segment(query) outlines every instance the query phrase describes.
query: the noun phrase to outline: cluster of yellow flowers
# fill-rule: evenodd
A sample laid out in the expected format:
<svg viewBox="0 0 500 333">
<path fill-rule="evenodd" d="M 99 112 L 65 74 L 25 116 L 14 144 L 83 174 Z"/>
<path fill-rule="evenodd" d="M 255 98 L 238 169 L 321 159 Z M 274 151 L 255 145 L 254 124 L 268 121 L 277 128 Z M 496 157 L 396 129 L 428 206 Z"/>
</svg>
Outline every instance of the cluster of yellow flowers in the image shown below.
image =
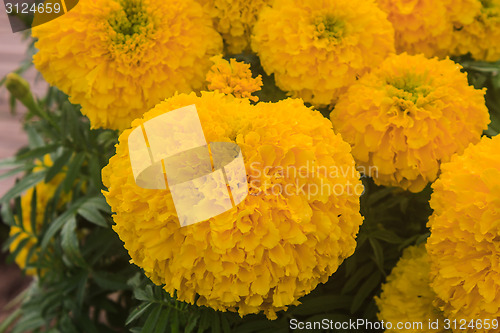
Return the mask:
<svg viewBox="0 0 500 333">
<path fill-rule="evenodd" d="M 165 290 L 176 294 L 178 299 L 192 303 L 198 293 L 197 304 L 210 306 L 215 309 L 237 311 L 242 315 L 262 311 L 270 318 L 276 318 L 275 312 L 297 302 L 298 298 L 310 292 L 319 282 L 324 282 L 355 249 L 355 236 L 362 221 L 359 211 L 359 195 L 345 189 L 344 193 L 307 190 L 321 184 L 331 188 L 336 184 L 356 186 L 360 181 L 348 144 L 332 131 L 331 123 L 318 112 L 305 107 L 300 100 L 289 99 L 275 103 L 260 103 L 254 106 L 246 99 L 240 99 L 214 92 L 204 92 L 201 96 L 181 94 L 168 99 L 132 123 L 134 128 L 155 117 L 183 106 L 196 104 L 207 142 L 235 142 L 240 146 L 245 162 L 251 194 L 236 208 L 203 222 L 180 228 L 169 190 L 151 190 L 138 187 L 133 180 L 127 139 L 132 130 L 122 132 L 116 154 L 103 170 L 103 181 L 108 190 L 105 195 L 114 212 L 115 230 L 124 242 L 134 262 L 143 268 L 148 276 L 157 284 L 165 284 Z M 313 163 L 328 170 L 339 168 L 346 171 L 346 175 L 320 174 L 312 168 L 306 175 L 283 170 L 302 170 Z"/>
<path fill-rule="evenodd" d="M 121 130 L 116 154 L 102 172 L 106 198 L 114 212 L 115 229 L 134 261 L 151 279 L 181 300 L 208 306 L 220 310 L 238 311 L 241 315 L 263 311 L 270 319 L 326 280 L 355 249 L 355 237 L 363 218 L 359 215 L 359 193 L 327 193 L 303 194 L 303 190 L 324 184 L 360 185 L 359 175 L 354 166 L 375 167 L 374 182 L 418 192 L 444 172 L 435 186 L 433 201 L 432 236 L 428 245 L 430 257 L 445 258 L 432 266 L 433 287 L 441 303 L 434 304 L 448 316 L 499 315 L 500 301 L 483 291 L 498 288 L 494 216 L 498 210 L 498 170 L 487 163 L 499 163 L 488 139 L 458 158 L 470 143 L 476 144 L 490 121 L 483 90 L 474 90 L 459 65 L 444 57 L 469 53 L 475 58 L 494 62 L 500 58 L 500 6 L 500 0 L 461 0 L 457 1 L 403 0 L 82 0 L 70 13 L 32 29 L 38 51 L 33 61 L 46 80 L 68 94 L 71 102 L 80 105 L 93 126 Z M 149 190 L 137 186 L 132 175 L 127 139 L 133 129 L 158 115 L 195 103 L 208 141 L 238 143 L 247 166 L 247 182 L 261 184 L 236 208 L 203 222 L 180 228 L 170 190 Z M 420 318 L 431 308 L 431 292 L 425 279 L 428 264 L 422 247 L 406 251 L 378 301 L 382 318 L 401 318 L 407 315 L 398 306 L 409 297 L 422 295 L 413 315 Z M 251 51 L 257 54 L 264 71 L 275 79 L 276 85 L 294 98 L 274 103 L 260 103 L 252 94 L 262 88 L 262 76 L 253 77 L 249 65 L 222 56 Z M 278 171 L 296 168 L 309 164 L 353 170 L 333 179 L 330 175 L 286 176 Z M 305 106 L 304 102 L 331 110 L 331 121 Z M 275 187 L 295 189 L 296 194 L 271 193 Z M 470 260 L 471 264 L 453 268 L 458 260 Z M 419 288 L 410 294 L 403 294 L 411 283 Z M 410 271 L 422 266 L 422 274 L 412 276 Z M 466 248 L 467 258 L 456 254 Z M 456 182 L 470 188 L 458 189 Z M 48 188 L 39 190 L 51 196 Z M 469 218 L 459 223 L 458 216 Z"/>
<path fill-rule="evenodd" d="M 422 0 L 409 1 L 399 0 L 377 0 L 378 5 L 388 14 L 388 18 L 394 26 L 396 33 L 396 51 L 401 52 L 407 52 L 411 54 L 417 54 L 422 53 L 429 57 L 437 56 L 443 58 L 448 55 L 458 55 L 471 53 L 474 58 L 478 60 L 495 61 L 500 59 L 500 48 L 497 42 L 500 38 L 500 0 L 446 0 L 442 1 Z"/>
</svg>

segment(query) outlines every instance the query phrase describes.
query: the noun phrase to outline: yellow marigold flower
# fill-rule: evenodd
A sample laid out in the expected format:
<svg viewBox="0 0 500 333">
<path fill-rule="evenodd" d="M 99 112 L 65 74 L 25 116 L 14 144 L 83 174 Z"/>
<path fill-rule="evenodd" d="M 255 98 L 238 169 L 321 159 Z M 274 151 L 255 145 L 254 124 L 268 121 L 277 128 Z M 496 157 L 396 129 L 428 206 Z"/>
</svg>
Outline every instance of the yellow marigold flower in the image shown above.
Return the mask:
<svg viewBox="0 0 500 333">
<path fill-rule="evenodd" d="M 75 8 L 58 19 L 33 28 L 33 36 L 39 38 L 36 47 L 40 50 L 34 57 L 35 66 L 49 83 L 56 86 L 69 95 L 71 102 L 82 106 L 82 113 L 88 116 L 93 128 L 102 127 L 122 130 L 130 126 L 131 121 L 140 116 L 158 102 L 179 92 L 189 92 L 203 88 L 206 73 L 210 67 L 210 57 L 221 52 L 222 42 L 220 35 L 214 30 L 211 20 L 204 12 L 201 6 L 193 0 L 81 0 Z"/>
<path fill-rule="evenodd" d="M 490 139 L 484 136 L 478 145 L 470 145 L 462 155 L 454 155 L 450 162 L 442 165 L 442 173 L 433 186 L 434 190 L 430 203 L 434 211 L 429 220 L 431 234 L 427 244 L 427 248 L 431 262 L 431 285 L 439 299 L 436 303 L 449 319 L 500 319 L 500 242 L 499 238 L 500 230 L 500 135 Z"/>
<path fill-rule="evenodd" d="M 22 218 L 22 225 L 24 230 L 17 226 L 12 226 L 10 230 L 10 236 L 18 235 L 8 248 L 13 253 L 23 240 L 28 239 L 22 249 L 20 250 L 14 260 L 20 268 L 25 270 L 25 273 L 29 275 L 36 275 L 36 269 L 31 268 L 25 269 L 28 258 L 28 256 L 37 241 L 36 235 L 40 230 L 44 218 L 45 208 L 55 193 L 59 185 L 64 179 L 64 173 L 62 172 L 51 179 L 48 183 L 42 182 L 36 185 L 36 226 L 37 230 L 33 230 L 31 223 L 31 204 L 34 188 L 29 188 L 21 198 Z M 32 171 L 37 172 L 52 165 L 52 161 L 47 153 L 44 157 L 44 162 L 38 161 L 36 166 Z M 29 259 L 29 263 L 36 263 L 38 257 L 36 251 Z M 69 194 L 61 196 L 61 203 L 69 199 Z"/>
<path fill-rule="evenodd" d="M 455 30 L 456 48 L 454 53 L 459 55 L 470 53 L 475 59 L 493 62 L 500 60 L 500 45 L 498 42 L 500 39 L 500 0 L 482 0 L 476 2 L 482 5 L 474 18 L 473 22 L 469 24 L 457 25 Z"/>
<path fill-rule="evenodd" d="M 276 318 L 276 311 L 285 310 L 289 304 L 298 304 L 298 298 L 308 293 L 335 272 L 344 259 L 352 254 L 356 245 L 355 236 L 363 219 L 359 213 L 359 192 L 356 188 L 362 187 L 348 144 L 332 131 L 331 124 L 318 113 L 304 106 L 301 100 L 288 99 L 277 103 L 262 103 L 251 105 L 249 99 L 240 99 L 214 92 L 204 92 L 201 96 L 181 94 L 173 97 L 160 104 L 133 123 L 134 128 L 162 114 L 187 105 L 196 105 L 207 142 L 234 142 L 240 146 L 245 163 L 250 194 L 235 208 L 210 219 L 180 228 L 170 191 L 144 189 L 135 184 L 128 153 L 128 137 L 132 130 L 126 130 L 121 134 L 116 153 L 103 170 L 103 181 L 108 190 L 105 195 L 114 212 L 115 230 L 123 241 L 134 263 L 143 268 L 153 282 L 160 285 L 165 284 L 164 289 L 183 301 L 194 303 L 196 295 L 200 295 L 196 304 L 209 306 L 217 310 L 238 311 L 240 315 L 262 311 L 270 318 Z"/>
<path fill-rule="evenodd" d="M 276 0 L 272 6 L 263 9 L 254 28 L 252 39 L 252 48 L 259 56 L 263 67 L 268 74 L 274 74 L 277 84 L 281 89 L 291 92 L 292 96 L 301 98 L 316 105 L 326 105 L 331 103 L 363 74 L 372 67 L 380 64 L 390 52 L 394 52 L 394 31 L 386 16 L 372 0 Z"/>
<path fill-rule="evenodd" d="M 230 59 L 230 62 L 226 61 L 219 55 L 210 59 L 215 63 L 207 74 L 206 80 L 209 82 L 208 89 L 214 91 L 218 91 L 227 94 L 231 94 L 236 97 L 241 98 L 247 98 L 255 102 L 259 101 L 257 96 L 252 96 L 252 93 L 261 89 L 262 85 L 262 78 L 260 74 L 257 78 L 252 78 L 252 73 L 250 69 L 250 65 L 242 62 L 239 62 L 234 59 Z"/>
<path fill-rule="evenodd" d="M 429 182 L 435 181 L 441 163 L 449 160 L 454 153 L 462 153 L 469 143 L 477 143 L 483 131 L 489 122 L 489 116 L 484 99 L 484 90 L 477 90 L 468 85 L 467 75 L 460 72 L 461 66 L 449 60 L 426 59 L 423 55 L 411 56 L 404 53 L 388 57 L 381 66 L 363 77 L 342 96 L 332 112 L 331 117 L 334 127 L 353 148 L 353 155 L 358 163 L 366 170 L 371 167 L 377 169 L 372 176 L 378 185 L 397 186 L 419 193 Z"/>
<path fill-rule="evenodd" d="M 444 318 L 442 314 L 438 309 L 434 307 L 433 302 L 436 296 L 429 284 L 430 262 L 425 247 L 425 243 L 418 246 L 411 246 L 405 249 L 402 256 L 388 277 L 386 282 L 382 287 L 382 292 L 380 296 L 375 298 L 376 303 L 379 309 L 378 319 L 392 324 L 392 329 L 386 329 L 385 333 L 400 332 L 422 332 L 422 328 L 406 329 L 397 330 L 396 326 L 398 322 L 421 322 L 425 331 L 434 332 L 445 332 L 443 325 Z M 439 325 L 440 329 L 432 330 L 428 328 L 428 321 L 434 322 L 439 319 Z"/>
<path fill-rule="evenodd" d="M 216 30 L 221 34 L 225 42 L 227 48 L 227 52 L 231 54 L 239 54 L 249 48 L 251 31 L 255 23 L 260 12 L 265 5 L 273 1 L 271 0 L 196 0 L 204 7 L 213 19 Z"/>
<path fill-rule="evenodd" d="M 399 53 L 404 52 L 411 54 L 417 54 L 422 53 L 428 57 L 432 57 L 437 56 L 443 58 L 452 53 L 453 43 L 454 24 L 463 24 L 471 22 L 475 12 L 478 8 L 478 0 L 447 0 L 443 1 L 425 0 L 406 1 L 404 0 L 377 0 L 379 7 L 388 14 L 388 18 L 394 26 L 395 34 L 396 51 Z"/>
</svg>

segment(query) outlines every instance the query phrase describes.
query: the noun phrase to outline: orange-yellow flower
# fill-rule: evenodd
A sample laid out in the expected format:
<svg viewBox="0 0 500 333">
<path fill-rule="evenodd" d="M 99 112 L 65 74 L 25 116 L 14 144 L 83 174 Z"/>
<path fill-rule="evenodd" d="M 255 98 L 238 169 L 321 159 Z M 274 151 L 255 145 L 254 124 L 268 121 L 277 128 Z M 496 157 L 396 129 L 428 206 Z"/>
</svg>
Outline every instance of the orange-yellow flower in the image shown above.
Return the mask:
<svg viewBox="0 0 500 333">
<path fill-rule="evenodd" d="M 236 97 L 241 98 L 247 98 L 255 102 L 259 101 L 257 96 L 252 96 L 252 93 L 260 90 L 262 86 L 262 79 L 261 74 L 255 78 L 252 78 L 252 73 L 249 65 L 231 58 L 229 62 L 225 60 L 219 55 L 210 59 L 215 63 L 207 74 L 208 88 L 209 90 L 221 92 L 225 94 L 231 94 Z"/>
<path fill-rule="evenodd" d="M 490 139 L 484 136 L 478 145 L 470 145 L 462 155 L 454 155 L 450 162 L 442 165 L 442 173 L 433 186 L 434 191 L 430 203 L 434 211 L 429 220 L 431 235 L 427 243 L 427 248 L 431 262 L 431 285 L 438 297 L 436 304 L 450 320 L 493 319 L 500 319 L 500 222 L 500 135 Z M 493 332 L 493 330 L 468 330 L 472 332 Z"/>
<path fill-rule="evenodd" d="M 460 71 L 461 66 L 450 60 L 427 59 L 422 55 L 412 56 L 405 54 L 389 56 L 382 65 L 363 77 L 342 96 L 332 112 L 331 117 L 334 127 L 353 148 L 353 155 L 358 163 L 365 170 L 377 170 L 371 174 L 377 184 L 389 186 L 398 186 L 417 193 L 437 177 L 441 163 L 448 161 L 454 153 L 461 153 L 471 143 L 477 143 L 489 122 L 489 114 L 484 102 L 484 90 L 477 90 L 468 84 L 467 75 Z"/>
<path fill-rule="evenodd" d="M 32 33 L 38 40 L 35 45 L 39 51 L 34 57 L 34 64 L 48 82 L 69 95 L 71 103 L 82 105 L 82 113 L 90 119 L 92 127 L 101 127 L 122 130 L 130 126 L 131 121 L 140 116 L 160 101 L 179 92 L 189 92 L 202 89 L 206 74 L 211 65 L 209 58 L 222 51 L 222 39 L 214 29 L 210 18 L 194 0 L 81 0 L 75 8 L 57 19 L 33 28 Z"/>
<path fill-rule="evenodd" d="M 290 99 L 274 103 L 260 103 L 251 106 L 249 99 L 240 99 L 214 92 L 204 92 L 201 96 L 181 94 L 168 99 L 132 123 L 134 127 L 172 110 L 192 104 L 196 105 L 207 142 L 233 142 L 240 146 L 245 163 L 251 193 L 236 208 L 204 221 L 180 228 L 170 191 L 145 189 L 136 185 L 132 172 L 128 149 L 128 137 L 132 130 L 126 130 L 120 136 L 116 154 L 103 170 L 103 181 L 108 190 L 104 194 L 114 213 L 115 230 L 123 241 L 134 263 L 141 267 L 154 283 L 161 285 L 180 300 L 193 303 L 198 294 L 197 305 L 206 305 L 218 310 L 238 311 L 240 315 L 263 311 L 268 318 L 276 318 L 276 311 L 285 310 L 289 304 L 298 304 L 298 299 L 309 292 L 335 272 L 344 259 L 352 254 L 356 246 L 355 237 L 362 220 L 359 210 L 359 192 L 354 189 L 362 186 L 348 144 L 333 132 L 330 122 L 319 113 L 304 106 L 302 100 Z M 317 170 L 330 170 L 326 174 Z"/>
<path fill-rule="evenodd" d="M 315 105 L 326 105 L 336 101 L 339 95 L 345 91 L 347 87 L 356 82 L 357 78 L 382 62 L 389 53 L 394 52 L 394 31 L 386 16 L 372 0 L 276 0 L 272 6 L 263 9 L 253 31 L 252 48 L 259 56 L 263 67 L 268 74 L 274 74 L 278 86 L 283 90 L 291 92 L 292 96 L 301 98 Z"/>
</svg>

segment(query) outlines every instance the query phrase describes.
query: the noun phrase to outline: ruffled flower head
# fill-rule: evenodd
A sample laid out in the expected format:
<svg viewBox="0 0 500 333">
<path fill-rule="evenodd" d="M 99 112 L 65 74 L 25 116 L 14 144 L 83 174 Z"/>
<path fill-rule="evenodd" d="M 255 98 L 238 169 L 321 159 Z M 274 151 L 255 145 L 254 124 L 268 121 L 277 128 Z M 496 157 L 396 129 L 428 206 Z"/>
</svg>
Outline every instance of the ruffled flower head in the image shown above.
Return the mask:
<svg viewBox="0 0 500 333">
<path fill-rule="evenodd" d="M 479 4 L 478 0 L 418 0 L 414 1 L 396 0 L 377 0 L 377 3 L 382 10 L 388 14 L 388 18 L 394 26 L 395 34 L 396 51 L 399 53 L 406 52 L 412 55 L 422 53 L 428 57 L 432 57 L 437 56 L 443 58 L 448 55 L 451 55 L 454 47 L 454 24 L 461 25 L 472 22 L 475 13 L 479 8 Z"/>
<path fill-rule="evenodd" d="M 214 21 L 214 25 L 218 32 L 222 35 L 229 54 L 238 54 L 249 49 L 251 32 L 254 25 L 260 12 L 264 6 L 272 2 L 272 0 L 195 0 L 203 5 L 204 9 L 210 14 Z"/>
<path fill-rule="evenodd" d="M 450 320 L 495 319 L 500 318 L 500 204 L 500 135 L 492 139 L 485 137 L 476 145 L 470 145 L 462 155 L 454 155 L 450 162 L 442 165 L 442 172 L 439 178 L 433 185 L 434 191 L 431 198 L 430 204 L 434 211 L 429 221 L 431 233 L 427 243 L 427 248 L 431 262 L 431 285 L 438 297 L 436 304 Z"/>
<path fill-rule="evenodd" d="M 428 328 L 429 319 L 432 323 L 439 319 L 439 329 L 435 330 L 428 329 L 429 332 L 447 332 L 444 328 L 443 315 L 433 304 L 436 296 L 429 283 L 430 262 L 425 247 L 425 243 L 418 246 L 411 246 L 405 249 L 402 256 L 387 278 L 386 282 L 382 287 L 382 292 L 380 296 L 375 298 L 376 303 L 379 309 L 378 319 L 382 321 L 391 323 L 393 329 L 386 329 L 386 333 L 404 332 L 413 333 L 421 332 L 421 329 L 410 329 L 398 330 L 396 327 L 397 323 L 415 322 L 419 322 L 423 323 L 423 328 Z"/>
<path fill-rule="evenodd" d="M 492 62 L 500 60 L 500 30 L 500 0 L 482 0 L 476 2 L 480 5 L 473 20 L 470 24 L 456 24 L 455 31 L 456 48 L 454 52 L 457 55 L 470 53 L 476 60 L 482 60 Z"/>
<path fill-rule="evenodd" d="M 72 103 L 81 104 L 83 113 L 90 119 L 92 127 L 102 127 L 122 130 L 130 126 L 131 122 L 160 101 L 178 92 L 189 92 L 203 88 L 206 73 L 210 67 L 210 57 L 221 52 L 222 42 L 220 35 L 214 30 L 211 20 L 204 12 L 201 6 L 193 0 L 81 0 L 75 8 L 59 18 L 32 29 L 33 36 L 39 39 L 36 45 L 39 51 L 34 57 L 34 64 L 48 82 L 69 95 Z"/>
<path fill-rule="evenodd" d="M 181 94 L 166 100 L 132 123 L 134 128 L 149 120 L 178 108 L 195 104 L 207 142 L 233 142 L 240 146 L 246 168 L 249 195 L 234 208 L 202 222 L 180 227 L 170 190 L 154 190 L 141 188 L 134 182 L 128 148 L 128 138 L 132 130 L 125 130 L 120 137 L 116 153 L 103 170 L 103 182 L 108 189 L 105 195 L 114 212 L 115 230 L 123 241 L 134 263 L 143 268 L 151 280 L 182 301 L 204 305 L 223 311 L 238 311 L 240 315 L 263 311 L 268 318 L 276 318 L 276 311 L 285 310 L 289 304 L 297 304 L 300 297 L 308 293 L 334 273 L 345 258 L 352 254 L 356 245 L 355 238 L 362 220 L 359 210 L 359 197 L 363 189 L 348 144 L 333 132 L 330 122 L 319 113 L 304 106 L 301 100 L 288 99 L 277 103 L 261 103 L 252 106 L 249 100 L 212 92 L 204 92 L 201 96 Z"/>
<path fill-rule="evenodd" d="M 276 0 L 271 7 L 264 8 L 254 28 L 252 40 L 252 49 L 258 53 L 263 67 L 268 74 L 274 74 L 278 86 L 283 90 L 291 92 L 292 96 L 301 98 L 315 105 L 326 105 L 336 101 L 339 95 L 345 91 L 348 86 L 356 82 L 357 78 L 382 62 L 389 53 L 394 52 L 394 31 L 386 16 L 372 0 Z"/>
<path fill-rule="evenodd" d="M 241 98 L 247 98 L 255 102 L 259 101 L 257 96 L 252 96 L 252 93 L 260 90 L 262 86 L 262 79 L 261 75 L 253 78 L 249 65 L 231 58 L 229 62 L 223 59 L 221 55 L 210 58 L 215 63 L 207 74 L 208 88 L 209 90 L 221 92 L 225 94 L 231 94 L 236 97 Z"/>
<path fill-rule="evenodd" d="M 461 153 L 471 143 L 477 143 L 490 121 L 484 98 L 484 90 L 477 90 L 468 84 L 467 75 L 461 72 L 459 65 L 450 60 L 427 59 L 422 55 L 412 56 L 405 54 L 389 56 L 382 65 L 363 77 L 342 96 L 332 112 L 331 117 L 334 127 L 353 148 L 353 154 L 358 164 L 366 170 L 377 168 L 371 175 L 377 184 L 389 186 L 398 186 L 417 193 L 437 177 L 441 163 L 448 161 L 454 153 Z"/>
</svg>

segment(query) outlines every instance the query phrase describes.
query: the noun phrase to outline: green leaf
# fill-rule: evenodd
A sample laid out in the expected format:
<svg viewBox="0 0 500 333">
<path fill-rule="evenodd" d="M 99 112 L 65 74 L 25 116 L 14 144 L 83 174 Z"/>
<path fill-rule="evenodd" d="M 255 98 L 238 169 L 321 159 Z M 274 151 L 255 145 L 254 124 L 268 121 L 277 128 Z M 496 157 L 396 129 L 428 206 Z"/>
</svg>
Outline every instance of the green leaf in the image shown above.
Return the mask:
<svg viewBox="0 0 500 333">
<path fill-rule="evenodd" d="M 33 148 L 37 148 L 42 147 L 45 145 L 43 138 L 32 126 L 26 128 L 26 132 L 28 137 L 29 147 L 33 149 Z"/>
<path fill-rule="evenodd" d="M 49 224 L 49 228 L 47 230 L 44 234 L 41 244 L 42 251 L 46 249 L 49 243 L 52 238 L 63 226 L 67 222 L 71 219 L 75 217 L 76 213 L 79 208 L 88 198 L 80 198 L 72 203 L 70 207 L 63 213 L 57 218 Z"/>
<path fill-rule="evenodd" d="M 18 321 L 18 322 L 12 331 L 12 333 L 23 333 L 31 331 L 39 328 L 45 325 L 45 322 L 38 312 L 33 312 L 27 314 L 22 317 L 22 320 Z"/>
<path fill-rule="evenodd" d="M 106 290 L 122 290 L 129 289 L 129 287 L 124 279 L 123 275 L 106 272 L 102 272 L 94 271 L 92 276 L 97 284 L 102 288 Z"/>
<path fill-rule="evenodd" d="M 31 208 L 30 214 L 30 218 L 31 234 L 36 237 L 37 231 L 37 189 L 35 186 L 34 188 L 31 199 L 30 210 Z"/>
<path fill-rule="evenodd" d="M 158 321 L 162 306 L 156 303 L 155 307 L 146 320 L 145 324 L 142 329 L 141 332 L 146 333 L 151 333 L 156 325 L 157 321 Z"/>
<path fill-rule="evenodd" d="M 106 228 L 108 227 L 108 224 L 106 219 L 99 211 L 94 202 L 89 200 L 83 204 L 82 205 L 78 210 L 77 213 L 87 220 L 99 226 Z"/>
<path fill-rule="evenodd" d="M 354 314 L 362 305 L 368 298 L 375 288 L 380 284 L 382 275 L 379 271 L 375 271 L 375 273 L 371 276 L 363 283 L 354 297 L 350 310 L 351 314 Z"/>
<path fill-rule="evenodd" d="M 76 233 L 76 220 L 75 216 L 71 216 L 65 224 L 62 229 L 61 234 L 61 245 L 65 253 L 74 265 L 85 268 L 86 264 L 80 252 L 78 239 Z"/>
<path fill-rule="evenodd" d="M 352 300 L 352 296 L 325 295 L 321 295 L 323 296 L 310 297 L 306 300 L 302 300 L 303 304 L 299 305 L 294 309 L 288 312 L 294 315 L 309 315 L 329 312 L 334 310 L 343 309 L 349 309 L 349 304 L 350 306 Z"/>
<path fill-rule="evenodd" d="M 45 170 L 30 174 L 23 178 L 12 187 L 0 200 L 0 204 L 7 204 L 14 198 L 20 195 L 30 188 L 34 187 L 34 186 L 42 181 L 45 176 Z"/>
<path fill-rule="evenodd" d="M 369 238 L 369 241 L 373 251 L 375 262 L 381 271 L 382 272 L 384 272 L 383 268 L 384 264 L 384 258 L 383 249 L 379 242 L 374 238 Z"/>
<path fill-rule="evenodd" d="M 71 157 L 73 153 L 69 150 L 63 150 L 63 151 L 60 156 L 56 158 L 53 164 L 48 170 L 45 178 L 45 182 L 48 182 L 52 180 L 62 169 L 67 163 Z"/>
<path fill-rule="evenodd" d="M 79 172 L 83 162 L 85 158 L 85 153 L 78 153 L 73 159 L 68 168 L 68 171 L 66 172 L 66 176 L 63 182 L 63 188 L 65 192 L 69 192 L 69 191 L 73 186 L 76 178 Z"/>
<path fill-rule="evenodd" d="M 368 262 L 368 263 L 358 268 L 353 274 L 349 276 L 349 278 L 344 285 L 341 291 L 341 294 L 346 294 L 353 290 L 358 286 L 360 282 L 374 271 L 375 267 L 373 263 L 374 262 Z"/>
<path fill-rule="evenodd" d="M 193 331 L 197 324 L 198 320 L 200 316 L 195 312 L 192 312 L 189 317 L 185 328 L 184 333 L 190 333 Z"/>
<path fill-rule="evenodd" d="M 164 333 L 166 330 L 171 309 L 170 307 L 167 307 L 162 309 L 154 331 L 156 333 Z M 174 318 L 176 316 L 175 312 L 174 314 Z M 177 329 L 178 331 L 178 326 Z"/>
<path fill-rule="evenodd" d="M 57 150 L 60 146 L 57 144 L 51 144 L 44 146 L 35 148 L 28 151 L 17 156 L 17 159 L 20 160 L 32 159 L 35 158 L 40 160 L 43 161 L 43 157 L 47 154 L 51 153 Z"/>
<path fill-rule="evenodd" d="M 154 303 L 143 303 L 137 307 L 131 312 L 126 320 L 125 326 L 126 325 L 127 326 L 133 322 L 138 319 L 151 308 L 152 305 L 154 305 Z"/>
<path fill-rule="evenodd" d="M 213 317 L 212 325 L 211 328 L 213 333 L 222 333 L 221 328 L 220 317 L 218 312 L 215 312 L 215 314 Z"/>
<path fill-rule="evenodd" d="M 372 237 L 390 244 L 399 244 L 403 242 L 403 239 L 390 230 L 376 230 L 370 233 L 370 237 Z"/>
<path fill-rule="evenodd" d="M 33 169 L 33 165 L 31 164 L 26 164 L 19 167 L 12 169 L 0 175 L 0 180 L 3 179 L 8 178 L 17 174 Z"/>
</svg>

